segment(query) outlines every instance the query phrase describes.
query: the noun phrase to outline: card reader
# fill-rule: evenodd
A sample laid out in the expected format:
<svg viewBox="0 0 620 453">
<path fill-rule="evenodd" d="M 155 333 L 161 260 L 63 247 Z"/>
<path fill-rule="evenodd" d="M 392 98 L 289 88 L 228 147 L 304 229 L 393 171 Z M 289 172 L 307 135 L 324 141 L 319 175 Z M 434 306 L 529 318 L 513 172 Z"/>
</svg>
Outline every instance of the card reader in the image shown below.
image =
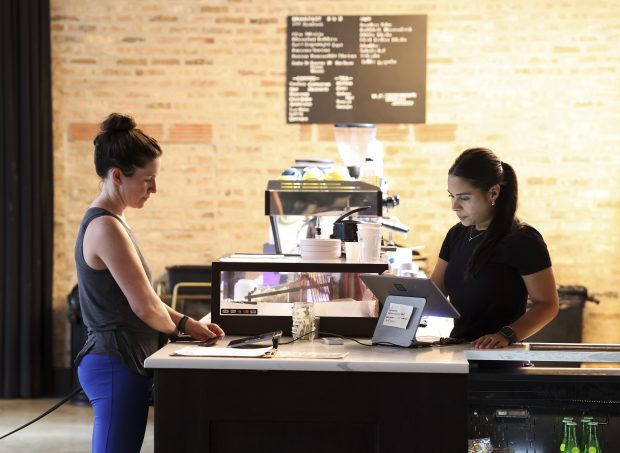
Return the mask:
<svg viewBox="0 0 620 453">
<path fill-rule="evenodd" d="M 226 347 L 231 348 L 244 348 L 248 349 L 265 347 L 265 342 L 271 343 L 274 349 L 278 349 L 279 340 L 282 335 L 282 331 L 274 331 L 253 336 L 241 338 L 236 340 L 231 340 Z"/>
</svg>

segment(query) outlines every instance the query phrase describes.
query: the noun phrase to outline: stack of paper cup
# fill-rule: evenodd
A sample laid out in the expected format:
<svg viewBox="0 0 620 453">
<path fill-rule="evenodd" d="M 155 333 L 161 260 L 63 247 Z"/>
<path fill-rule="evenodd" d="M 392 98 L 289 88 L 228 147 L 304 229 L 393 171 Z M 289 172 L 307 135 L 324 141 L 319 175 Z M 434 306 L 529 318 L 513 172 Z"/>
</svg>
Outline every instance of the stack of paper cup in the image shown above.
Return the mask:
<svg viewBox="0 0 620 453">
<path fill-rule="evenodd" d="M 365 263 L 378 261 L 380 256 L 381 236 L 381 225 L 373 223 L 362 223 L 357 225 L 357 234 L 360 247 L 360 262 Z"/>
</svg>

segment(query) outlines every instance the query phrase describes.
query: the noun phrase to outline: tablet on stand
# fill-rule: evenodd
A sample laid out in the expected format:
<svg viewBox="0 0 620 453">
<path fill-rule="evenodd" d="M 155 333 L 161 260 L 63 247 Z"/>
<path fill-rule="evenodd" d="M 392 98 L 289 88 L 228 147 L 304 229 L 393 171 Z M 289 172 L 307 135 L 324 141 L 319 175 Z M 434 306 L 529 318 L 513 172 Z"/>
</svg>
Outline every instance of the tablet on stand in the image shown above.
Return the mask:
<svg viewBox="0 0 620 453">
<path fill-rule="evenodd" d="M 415 340 L 415 336 L 422 316 L 433 316 L 453 318 L 459 318 L 460 314 L 432 281 L 427 278 L 403 277 L 388 275 L 362 274 L 361 279 L 379 300 L 383 306 L 372 340 L 373 344 L 391 344 L 406 347 L 429 345 Z"/>
<path fill-rule="evenodd" d="M 385 302 L 379 319 L 372 338 L 372 344 L 379 344 L 396 345 L 404 347 L 410 347 L 416 343 L 416 332 L 420 322 L 426 301 L 425 298 L 396 296 L 388 296 Z"/>
</svg>

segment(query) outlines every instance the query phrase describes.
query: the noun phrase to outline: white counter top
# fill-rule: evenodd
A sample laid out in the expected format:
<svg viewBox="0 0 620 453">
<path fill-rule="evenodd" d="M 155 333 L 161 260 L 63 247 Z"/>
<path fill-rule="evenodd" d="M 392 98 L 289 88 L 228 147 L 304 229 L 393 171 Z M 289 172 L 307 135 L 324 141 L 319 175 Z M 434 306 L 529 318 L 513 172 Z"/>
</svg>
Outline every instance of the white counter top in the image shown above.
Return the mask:
<svg viewBox="0 0 620 453">
<path fill-rule="evenodd" d="M 346 340 L 343 346 L 326 345 L 319 340 L 313 342 L 300 341 L 287 345 L 279 345 L 279 351 L 288 352 L 348 352 L 347 357 L 340 359 L 279 358 L 277 356 L 270 358 L 192 357 L 170 356 L 175 351 L 188 345 L 172 342 L 146 359 L 145 368 L 205 369 L 260 370 L 355 372 L 393 372 L 416 373 L 469 373 L 469 365 L 463 352 L 464 346 L 438 347 L 415 349 L 407 349 L 384 346 L 369 347 L 360 345 L 351 340 Z M 233 337 L 227 337 L 215 347 L 224 347 Z M 361 342 L 370 343 L 370 339 L 365 339 Z M 286 342 L 289 338 L 284 337 L 281 342 Z"/>
<path fill-rule="evenodd" d="M 184 357 L 170 355 L 179 349 L 189 345 L 185 343 L 170 343 L 146 359 L 145 368 L 152 368 L 259 370 L 380 372 L 429 373 L 469 373 L 469 360 L 486 361 L 530 361 L 565 362 L 620 363 L 620 351 L 532 351 L 527 343 L 513 345 L 505 349 L 482 350 L 473 349 L 468 344 L 440 347 L 408 349 L 385 346 L 368 347 L 360 345 L 351 340 L 345 340 L 345 344 L 340 346 L 326 345 L 320 340 L 312 342 L 300 341 L 287 345 L 280 345 L 279 351 L 297 353 L 349 352 L 347 357 L 340 359 L 286 358 L 277 357 L 243 358 L 221 357 Z M 240 337 L 227 337 L 215 347 L 224 347 L 231 340 Z M 370 339 L 362 339 L 363 343 L 370 343 Z M 283 336 L 282 343 L 291 339 Z"/>
<path fill-rule="evenodd" d="M 530 344 L 526 343 L 511 345 L 509 348 L 488 350 L 474 349 L 469 348 L 464 351 L 466 359 L 473 360 L 522 361 L 568 362 L 612 363 L 620 363 L 620 351 L 572 350 L 531 350 Z M 585 346 L 582 343 L 577 346 Z M 550 348 L 554 347 L 550 344 Z"/>
</svg>

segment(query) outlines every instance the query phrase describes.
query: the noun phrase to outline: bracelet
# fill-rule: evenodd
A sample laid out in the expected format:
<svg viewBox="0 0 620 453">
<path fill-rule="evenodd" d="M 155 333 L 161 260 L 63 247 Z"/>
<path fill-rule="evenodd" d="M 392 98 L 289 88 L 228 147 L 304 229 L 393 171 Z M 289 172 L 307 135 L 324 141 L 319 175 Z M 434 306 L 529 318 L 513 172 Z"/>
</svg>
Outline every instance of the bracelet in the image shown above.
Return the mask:
<svg viewBox="0 0 620 453">
<path fill-rule="evenodd" d="M 187 322 L 189 318 L 187 315 L 184 315 L 179 321 L 177 328 L 180 333 L 186 333 L 185 331 L 185 327 Z"/>
</svg>

